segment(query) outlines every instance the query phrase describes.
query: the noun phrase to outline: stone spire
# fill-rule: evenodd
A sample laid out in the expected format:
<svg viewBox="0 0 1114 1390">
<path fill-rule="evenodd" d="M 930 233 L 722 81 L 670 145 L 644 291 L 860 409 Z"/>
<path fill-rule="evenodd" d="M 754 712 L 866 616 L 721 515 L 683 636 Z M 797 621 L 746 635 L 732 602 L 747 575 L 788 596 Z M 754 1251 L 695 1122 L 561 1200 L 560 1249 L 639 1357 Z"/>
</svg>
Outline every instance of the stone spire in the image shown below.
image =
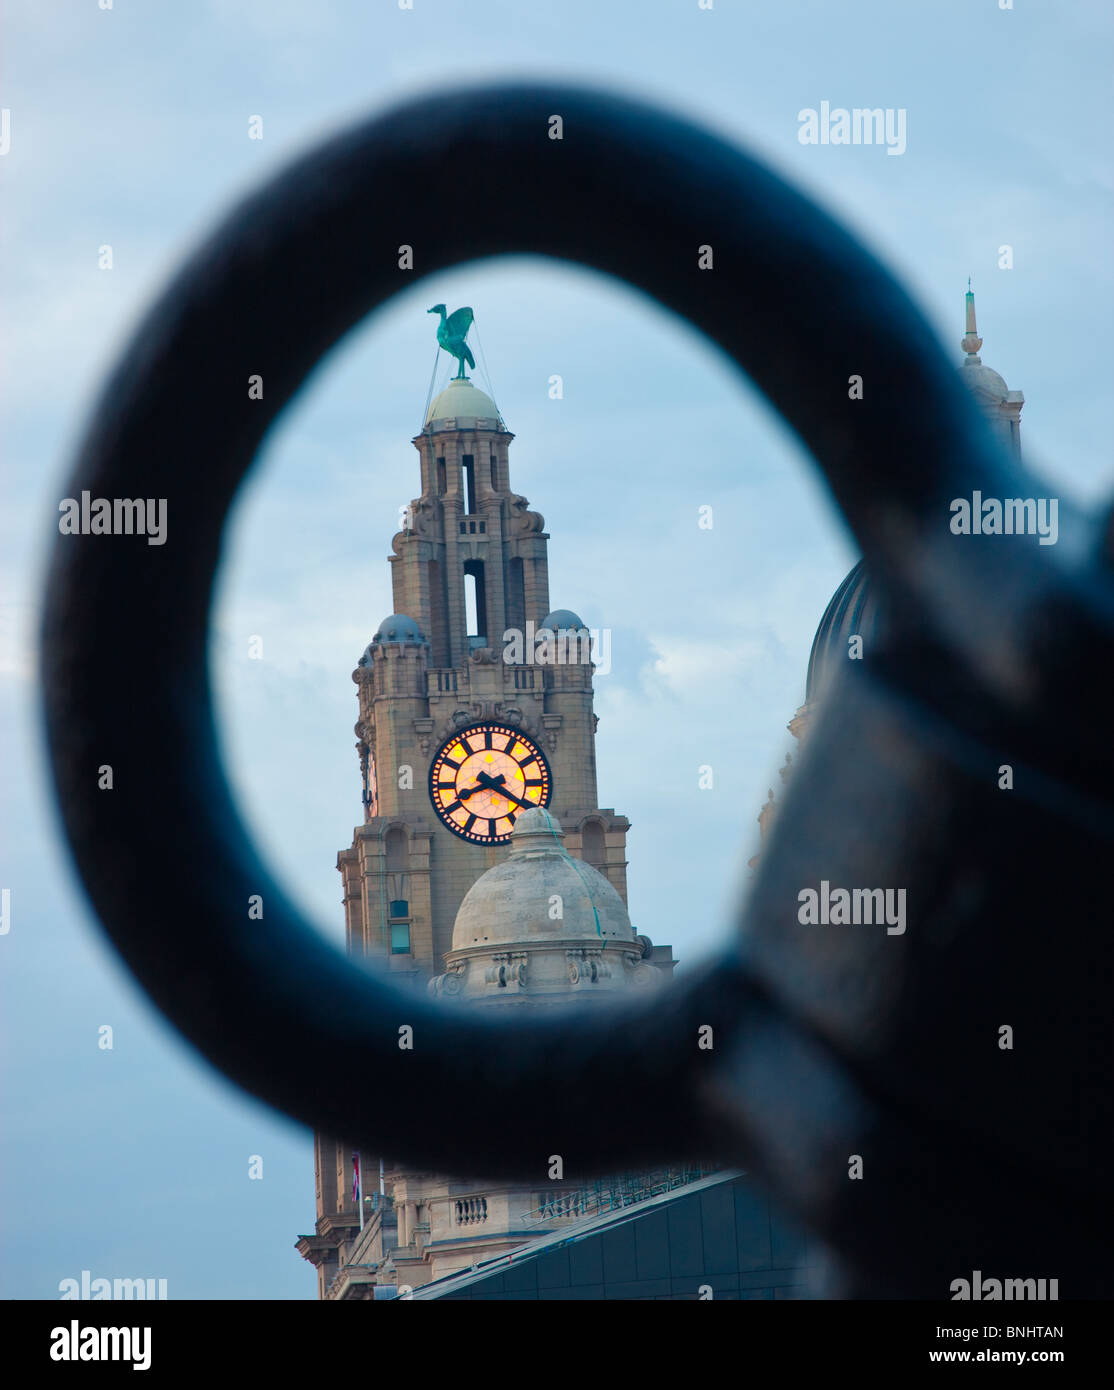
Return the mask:
<svg viewBox="0 0 1114 1390">
<path fill-rule="evenodd" d="M 968 285 L 968 290 L 965 297 L 966 303 L 966 332 L 960 344 L 967 355 L 964 363 L 978 364 L 981 360 L 977 355 L 982 345 L 983 340 L 977 335 L 975 301 L 969 276 Z"/>
</svg>

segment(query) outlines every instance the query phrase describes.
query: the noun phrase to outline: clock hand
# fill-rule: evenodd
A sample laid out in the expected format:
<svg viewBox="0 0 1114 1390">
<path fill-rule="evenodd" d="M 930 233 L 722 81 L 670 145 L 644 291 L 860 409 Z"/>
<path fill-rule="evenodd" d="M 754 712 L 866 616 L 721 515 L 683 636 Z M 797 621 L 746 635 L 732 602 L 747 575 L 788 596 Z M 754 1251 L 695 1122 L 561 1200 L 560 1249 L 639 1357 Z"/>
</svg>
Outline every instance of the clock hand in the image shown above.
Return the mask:
<svg viewBox="0 0 1114 1390">
<path fill-rule="evenodd" d="M 535 803 L 527 803 L 505 787 L 493 785 L 491 789 L 511 801 L 526 809 L 531 809 Z M 506 779 L 500 777 L 498 782 L 502 782 Z"/>
<path fill-rule="evenodd" d="M 459 801 L 465 801 L 478 792 L 488 790 L 498 791 L 503 794 L 503 789 L 500 784 L 505 781 L 505 776 L 501 775 L 494 779 L 481 771 L 477 773 L 477 784 L 471 788 L 458 792 Z"/>
<path fill-rule="evenodd" d="M 482 785 L 484 789 L 496 792 L 511 801 L 526 809 L 530 809 L 533 803 L 527 803 L 505 787 L 505 774 L 500 774 L 497 778 L 493 778 L 481 771 L 477 775 L 477 779 Z"/>
</svg>

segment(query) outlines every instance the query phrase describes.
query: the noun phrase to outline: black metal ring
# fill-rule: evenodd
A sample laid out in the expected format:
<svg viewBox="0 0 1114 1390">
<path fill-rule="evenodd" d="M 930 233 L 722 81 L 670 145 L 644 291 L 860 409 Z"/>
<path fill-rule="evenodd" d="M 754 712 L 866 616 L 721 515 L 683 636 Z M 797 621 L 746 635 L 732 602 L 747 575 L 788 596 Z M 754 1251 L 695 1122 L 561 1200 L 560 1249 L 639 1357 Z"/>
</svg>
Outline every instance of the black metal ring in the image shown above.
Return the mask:
<svg viewBox="0 0 1114 1390">
<path fill-rule="evenodd" d="M 316 148 L 235 209 L 184 267 L 141 324 L 104 390 L 70 478 L 71 495 L 167 498 L 168 542 L 152 547 L 141 537 L 59 536 L 55 542 L 44 623 L 43 679 L 53 769 L 67 834 L 94 907 L 120 952 L 161 1009 L 207 1058 L 247 1090 L 308 1124 L 420 1162 L 494 1174 L 535 1171 L 555 1151 L 579 1172 L 724 1147 L 719 1122 L 707 1103 L 701 1069 L 720 1064 L 695 1050 L 696 1024 L 712 1023 L 727 1044 L 747 1007 L 763 1010 L 732 952 L 653 1009 L 579 1022 L 492 1020 L 413 997 L 346 960 L 307 927 L 262 865 L 235 812 L 217 752 L 206 665 L 206 627 L 226 512 L 269 427 L 323 355 L 362 317 L 423 276 L 479 257 L 525 252 L 571 260 L 623 279 L 699 327 L 749 374 L 813 450 L 879 578 L 917 593 L 906 555 L 931 510 L 999 467 L 971 407 L 925 323 L 887 273 L 839 227 L 765 168 L 715 136 L 649 106 L 568 87 L 511 87 L 464 91 L 402 106 Z M 848 375 L 868 373 L 866 399 L 848 407 Z M 398 269 L 401 245 L 414 246 L 414 272 Z M 98 790 L 98 767 L 113 766 L 114 790 Z M 248 400 L 249 376 L 263 377 L 264 399 Z M 415 1028 L 414 1050 L 398 1048 L 400 1026 Z M 250 896 L 262 895 L 263 921 L 248 920 Z M 714 270 L 698 268 L 704 246 L 712 247 Z M 563 119 L 563 139 L 550 139 L 552 115 Z"/>
</svg>

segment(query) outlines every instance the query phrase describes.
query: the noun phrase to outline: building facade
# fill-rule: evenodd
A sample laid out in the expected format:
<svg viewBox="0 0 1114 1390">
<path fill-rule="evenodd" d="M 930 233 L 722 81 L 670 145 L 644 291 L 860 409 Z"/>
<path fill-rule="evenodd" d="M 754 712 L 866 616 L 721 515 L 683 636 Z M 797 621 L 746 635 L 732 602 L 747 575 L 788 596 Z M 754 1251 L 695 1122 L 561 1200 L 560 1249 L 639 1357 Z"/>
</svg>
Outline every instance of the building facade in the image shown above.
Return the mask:
<svg viewBox="0 0 1114 1390">
<path fill-rule="evenodd" d="M 626 818 L 598 805 L 590 637 L 575 612 L 549 609 L 547 537 L 542 517 L 510 489 L 509 434 L 492 399 L 461 374 L 433 400 L 417 438 L 422 488 L 391 548 L 394 613 L 384 621 L 353 672 L 359 695 L 358 744 L 365 820 L 337 861 L 343 879 L 348 948 L 445 996 L 480 1007 L 539 1008 L 660 988 L 673 969 L 672 951 L 635 932 L 626 910 Z M 810 1276 L 807 1244 L 744 1176 L 700 1165 L 579 1181 L 509 1185 L 428 1173 L 372 1158 L 357 1199 L 352 1151 L 344 1142 L 318 1134 L 315 1151 L 317 1222 L 296 1246 L 317 1268 L 322 1298 L 438 1297 L 636 1298 L 805 1296 Z M 823 692 L 844 660 L 867 657 L 885 622 L 861 560 L 834 593 L 812 643 L 804 703 L 787 727 L 803 740 Z M 968 290 L 961 376 L 1006 446 L 1019 454 L 1022 396 L 980 360 L 973 293 Z M 758 819 L 763 839 L 779 805 L 772 789 Z"/>
</svg>

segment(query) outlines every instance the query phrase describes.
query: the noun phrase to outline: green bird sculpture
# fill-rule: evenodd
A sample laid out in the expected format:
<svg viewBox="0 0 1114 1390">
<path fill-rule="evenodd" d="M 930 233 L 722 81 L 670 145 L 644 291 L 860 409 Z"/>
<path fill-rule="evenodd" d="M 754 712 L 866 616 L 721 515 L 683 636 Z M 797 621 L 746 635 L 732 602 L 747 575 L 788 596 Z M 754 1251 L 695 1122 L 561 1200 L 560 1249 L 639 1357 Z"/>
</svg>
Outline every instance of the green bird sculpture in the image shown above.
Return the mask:
<svg viewBox="0 0 1114 1390">
<path fill-rule="evenodd" d="M 459 369 L 456 375 L 456 379 L 465 379 L 465 362 L 474 369 L 475 359 L 465 340 L 474 318 L 472 307 L 461 307 L 446 317 L 446 306 L 440 303 L 426 311 L 430 313 L 439 313 L 441 320 L 437 330 L 437 340 L 441 348 L 459 360 Z"/>
</svg>

